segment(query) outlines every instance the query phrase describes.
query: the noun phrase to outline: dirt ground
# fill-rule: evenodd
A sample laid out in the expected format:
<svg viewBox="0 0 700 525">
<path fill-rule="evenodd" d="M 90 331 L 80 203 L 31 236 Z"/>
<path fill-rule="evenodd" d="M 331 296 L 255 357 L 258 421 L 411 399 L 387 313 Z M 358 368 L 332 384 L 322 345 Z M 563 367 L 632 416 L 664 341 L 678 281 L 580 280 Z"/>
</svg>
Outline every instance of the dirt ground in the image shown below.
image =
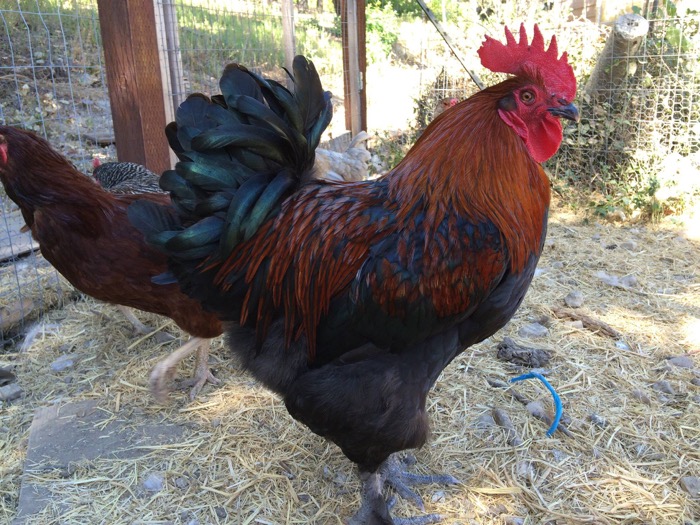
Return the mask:
<svg viewBox="0 0 700 525">
<path fill-rule="evenodd" d="M 449 472 L 460 480 L 459 486 L 419 488 L 427 511 L 444 515 L 446 524 L 667 524 L 700 523 L 700 365 L 700 238 L 697 218 L 684 224 L 640 225 L 598 223 L 555 204 L 546 247 L 530 292 L 512 322 L 494 337 L 467 350 L 446 369 L 428 399 L 433 432 L 429 445 L 416 452 L 418 472 Z M 45 314 L 16 346 L 0 356 L 0 366 L 12 366 L 23 396 L 0 404 L 0 522 L 9 523 L 16 515 L 21 483 L 32 483 L 53 496 L 53 503 L 28 523 L 55 524 L 111 523 L 242 524 L 342 523 L 358 506 L 358 484 L 352 464 L 335 448 L 290 418 L 280 400 L 256 384 L 230 361 L 222 340 L 213 344 L 212 367 L 223 384 L 208 387 L 191 403 L 185 390 L 177 390 L 163 407 L 148 394 L 147 375 L 153 365 L 179 344 L 136 338 L 116 308 L 81 297 Z M 182 431 L 174 441 L 143 448 L 138 456 L 98 457 L 61 468 L 35 470 L 23 474 L 30 425 L 36 409 L 92 401 L 101 413 L 100 430 L 115 422 L 133 429 L 147 420 L 180 427 Z M 551 395 L 536 381 L 514 385 L 517 395 L 498 385 L 523 371 L 518 365 L 497 359 L 497 345 L 507 336 L 523 346 L 547 350 L 552 357 L 542 370 L 564 401 L 564 430 L 546 438 L 548 423 L 535 417 L 540 413 L 551 416 Z M 163 318 L 142 313 L 141 320 L 180 337 L 179 329 Z M 419 512 L 412 504 L 400 500 L 393 513 L 403 517 Z M 181 367 L 180 376 L 189 376 L 191 362 Z M 615 331 L 600 332 L 604 322 Z"/>
</svg>

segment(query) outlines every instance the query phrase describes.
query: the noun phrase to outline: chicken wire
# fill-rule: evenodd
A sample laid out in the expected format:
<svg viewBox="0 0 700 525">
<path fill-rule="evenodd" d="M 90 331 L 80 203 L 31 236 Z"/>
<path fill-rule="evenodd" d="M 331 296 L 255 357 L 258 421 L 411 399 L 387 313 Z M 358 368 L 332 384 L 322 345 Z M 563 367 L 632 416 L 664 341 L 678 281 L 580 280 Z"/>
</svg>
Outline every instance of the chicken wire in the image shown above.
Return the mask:
<svg viewBox="0 0 700 525">
<path fill-rule="evenodd" d="M 682 12 L 669 3 L 653 11 L 649 4 L 647 16 L 649 30 L 638 49 L 630 54 L 612 55 L 610 62 L 625 71 L 624 75 L 612 79 L 613 69 L 604 62 L 604 81 L 595 90 L 586 84 L 609 38 L 615 39 L 610 24 L 598 25 L 584 19 L 568 19 L 565 13 L 549 19 L 544 11 L 536 16 L 544 35 L 557 34 L 560 51 L 567 50 L 579 84 L 576 103 L 581 111 L 581 123 L 564 122 L 564 141 L 557 155 L 546 164 L 554 178 L 592 191 L 602 213 L 618 206 L 642 207 L 646 201 L 669 198 L 682 202 L 700 192 L 700 12 L 687 8 Z M 437 31 L 433 29 L 421 45 L 420 65 L 423 69 L 420 94 L 416 99 L 414 129 L 420 132 L 431 119 L 435 105 L 443 97 L 467 98 L 477 89 L 457 60 L 451 55 Z M 457 46 L 465 55 L 467 65 L 485 77 L 485 85 L 492 84 L 499 79 L 485 71 L 473 57 L 482 37 L 459 32 L 447 22 L 453 37 L 460 35 Z M 502 39 L 502 24 L 483 19 L 479 31 L 485 26 L 491 36 Z"/>
<path fill-rule="evenodd" d="M 29 129 L 48 139 L 55 148 L 74 162 L 80 169 L 87 170 L 92 156 L 100 152 L 101 148 L 87 138 L 112 128 L 111 117 L 103 64 L 96 0 L 82 0 L 69 3 L 53 0 L 7 0 L 0 4 L 0 123 Z M 28 320 L 61 300 L 72 290 L 46 262 L 31 249 L 31 235 L 19 230 L 24 223 L 15 206 L 0 187 L 0 288 L 0 342 L 23 327 Z"/>
<path fill-rule="evenodd" d="M 606 66 L 602 81 L 595 86 L 582 83 L 579 98 L 581 121 L 578 126 L 569 126 L 565 133 L 565 140 L 557 159 L 552 165 L 557 176 L 571 182 L 588 184 L 591 189 L 613 196 L 620 184 L 642 194 L 655 192 L 659 187 L 668 189 L 674 185 L 679 195 L 684 192 L 691 194 L 700 188 L 697 181 L 700 160 L 700 14 L 691 12 L 685 17 L 649 18 L 649 31 L 638 50 L 628 55 L 612 57 L 612 63 L 627 72 L 622 78 L 613 78 L 613 67 Z M 684 174 L 677 173 L 681 165 L 690 169 Z M 614 41 L 614 33 L 607 37 Z"/>
<path fill-rule="evenodd" d="M 226 64 L 236 62 L 244 65 L 257 73 L 284 83 L 287 78 L 282 68 L 285 64 L 283 6 L 281 2 L 256 1 L 194 0 L 157 0 L 164 15 L 160 42 L 169 60 L 171 77 L 170 91 L 173 95 L 175 106 L 190 93 L 201 92 L 209 95 L 219 92 L 218 80 Z M 335 107 L 342 110 L 343 76 L 342 46 L 338 43 L 341 35 L 340 23 L 331 2 L 307 2 L 296 3 L 293 28 L 294 54 L 303 54 L 313 61 L 322 79 L 325 88 L 333 92 Z M 342 120 L 336 117 L 333 124 Z"/>
</svg>

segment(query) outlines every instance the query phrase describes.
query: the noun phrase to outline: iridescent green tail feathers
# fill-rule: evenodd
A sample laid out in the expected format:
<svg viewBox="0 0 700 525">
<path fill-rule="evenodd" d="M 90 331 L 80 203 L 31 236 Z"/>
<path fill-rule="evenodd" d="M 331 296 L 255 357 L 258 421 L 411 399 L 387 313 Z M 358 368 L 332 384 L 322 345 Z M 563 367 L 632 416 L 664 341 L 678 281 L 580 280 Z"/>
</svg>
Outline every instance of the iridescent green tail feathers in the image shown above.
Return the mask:
<svg viewBox="0 0 700 525">
<path fill-rule="evenodd" d="M 177 110 L 176 121 L 166 126 L 166 135 L 171 147 L 179 159 L 175 170 L 165 171 L 160 180 L 161 187 L 169 192 L 179 220 L 177 225 L 169 219 L 170 228 L 155 232 L 153 221 L 159 213 L 158 206 L 144 201 L 135 202 L 129 209 L 130 221 L 146 235 L 147 241 L 181 262 L 206 258 L 216 252 L 224 258 L 239 243 L 250 238 L 267 219 L 275 215 L 282 201 L 295 191 L 310 173 L 321 136 L 332 117 L 331 94 L 323 89 L 314 65 L 301 55 L 293 60 L 293 71 L 288 73 L 294 84 L 293 92 L 274 80 L 264 78 L 237 64 L 231 64 L 226 67 L 220 80 L 221 94 L 210 97 L 200 94 L 190 95 Z"/>
</svg>

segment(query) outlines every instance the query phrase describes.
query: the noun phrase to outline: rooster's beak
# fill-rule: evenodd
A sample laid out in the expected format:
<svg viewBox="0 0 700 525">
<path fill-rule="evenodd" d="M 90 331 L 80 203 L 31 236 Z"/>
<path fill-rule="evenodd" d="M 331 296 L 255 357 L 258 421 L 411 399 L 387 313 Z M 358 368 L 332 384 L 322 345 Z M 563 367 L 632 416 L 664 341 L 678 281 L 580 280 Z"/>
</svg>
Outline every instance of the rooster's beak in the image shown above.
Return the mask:
<svg viewBox="0 0 700 525">
<path fill-rule="evenodd" d="M 579 112 L 576 106 L 572 103 L 565 106 L 551 107 L 547 110 L 553 115 L 570 120 L 575 122 L 579 122 L 580 118 Z"/>
</svg>

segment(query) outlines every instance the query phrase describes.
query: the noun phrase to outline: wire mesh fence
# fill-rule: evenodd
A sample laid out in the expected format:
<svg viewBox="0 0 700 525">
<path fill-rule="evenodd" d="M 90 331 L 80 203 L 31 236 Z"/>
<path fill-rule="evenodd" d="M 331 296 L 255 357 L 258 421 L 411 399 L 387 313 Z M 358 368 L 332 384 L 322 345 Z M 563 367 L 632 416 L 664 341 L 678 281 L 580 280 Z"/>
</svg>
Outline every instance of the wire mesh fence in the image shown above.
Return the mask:
<svg viewBox="0 0 700 525">
<path fill-rule="evenodd" d="M 700 32 L 700 14 L 691 12 L 682 17 L 656 13 L 657 18 L 644 19 L 644 37 L 639 39 L 638 47 L 614 30 L 609 33 L 605 49 L 615 49 L 615 53 L 608 57 L 602 54 L 589 80 L 581 86 L 580 104 L 582 119 L 580 125 L 567 128 L 563 146 L 552 167 L 556 177 L 586 187 L 593 192 L 595 203 L 601 213 L 624 207 L 655 213 L 678 211 L 685 199 L 700 190 L 698 179 L 700 164 Z"/>
<path fill-rule="evenodd" d="M 181 67 L 181 81 L 173 81 L 171 87 L 175 99 L 179 101 L 191 92 L 217 93 L 219 76 L 226 64 L 236 62 L 268 77 L 284 83 L 287 77 L 281 66 L 285 65 L 285 33 L 282 3 L 265 1 L 229 2 L 218 0 L 176 0 L 157 3 L 167 14 L 163 26 L 166 33 L 173 24 L 176 29 L 176 40 L 168 40 L 166 35 L 160 40 L 167 45 L 175 45 Z M 294 53 L 312 57 L 326 88 L 340 96 L 343 91 L 343 66 L 339 19 L 331 3 L 324 7 L 323 3 L 310 5 L 306 2 L 299 4 L 294 16 L 291 38 L 294 43 Z M 342 97 L 336 97 L 336 108 L 341 105 Z M 334 122 L 342 122 L 339 117 Z M 166 51 L 172 54 L 172 48 Z"/>
<path fill-rule="evenodd" d="M 104 74 L 96 0 L 83 0 L 71 2 L 17 0 L 0 3 L 0 123 L 29 129 L 46 138 L 81 169 L 87 170 L 92 156 L 102 153 L 103 148 L 88 139 L 111 127 L 110 109 Z M 72 289 L 36 252 L 29 233 L 23 230 L 24 219 L 0 187 L 0 342 L 39 313 L 59 303 L 72 293 Z"/>
</svg>

